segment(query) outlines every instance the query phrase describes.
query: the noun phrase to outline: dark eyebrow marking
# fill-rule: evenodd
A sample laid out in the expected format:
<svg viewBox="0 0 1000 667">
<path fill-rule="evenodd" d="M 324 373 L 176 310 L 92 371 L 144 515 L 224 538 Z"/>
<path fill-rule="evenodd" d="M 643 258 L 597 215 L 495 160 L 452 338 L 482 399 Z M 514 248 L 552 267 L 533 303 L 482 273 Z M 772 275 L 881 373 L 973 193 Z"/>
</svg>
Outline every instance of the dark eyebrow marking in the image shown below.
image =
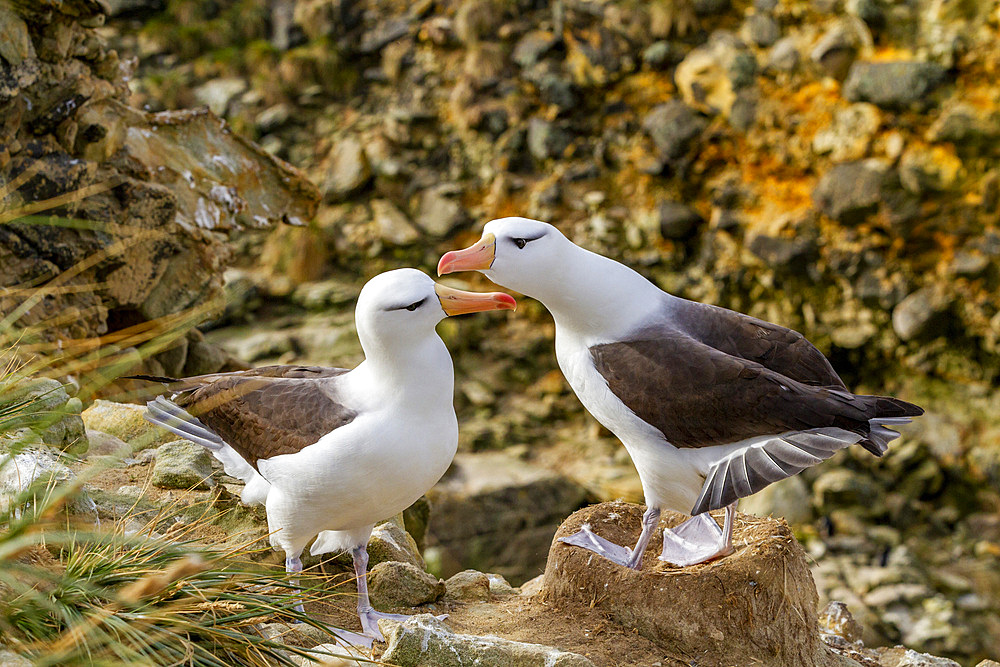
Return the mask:
<svg viewBox="0 0 1000 667">
<path fill-rule="evenodd" d="M 386 311 L 392 311 L 397 310 L 406 309 L 412 306 L 418 307 L 422 305 L 428 299 L 426 297 L 414 302 L 410 302 L 395 306 L 385 308 Z"/>
</svg>

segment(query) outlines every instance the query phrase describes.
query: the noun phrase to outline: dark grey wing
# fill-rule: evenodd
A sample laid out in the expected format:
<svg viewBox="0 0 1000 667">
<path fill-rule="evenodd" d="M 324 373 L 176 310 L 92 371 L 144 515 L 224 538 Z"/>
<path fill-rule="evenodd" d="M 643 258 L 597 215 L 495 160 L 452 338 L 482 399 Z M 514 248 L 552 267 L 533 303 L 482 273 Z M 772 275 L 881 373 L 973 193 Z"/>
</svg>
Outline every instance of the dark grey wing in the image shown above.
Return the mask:
<svg viewBox="0 0 1000 667">
<path fill-rule="evenodd" d="M 693 338 L 727 354 L 755 362 L 784 376 L 805 384 L 845 389 L 845 385 L 824 355 L 801 334 L 793 330 L 724 308 L 685 300 L 674 302 L 675 311 L 671 315 L 672 324 Z"/>
<path fill-rule="evenodd" d="M 261 369 L 183 379 L 169 386 L 175 391 L 172 402 L 159 398 L 148 404 L 150 420 L 210 448 L 217 440 L 228 444 L 256 469 L 258 460 L 296 452 L 316 442 L 323 436 L 352 421 L 357 413 L 336 399 L 335 378 L 347 371 L 340 369 L 322 369 L 323 375 L 314 374 L 306 367 L 265 367 Z"/>
<path fill-rule="evenodd" d="M 863 435 L 869 433 L 869 408 L 864 398 L 839 389 L 811 386 L 784 376 L 756 362 L 728 354 L 678 332 L 661 331 L 654 337 L 593 346 L 590 350 L 596 368 L 607 381 L 612 392 L 639 417 L 659 430 L 668 442 L 683 449 L 728 444 L 756 437 L 833 426 Z"/>
</svg>

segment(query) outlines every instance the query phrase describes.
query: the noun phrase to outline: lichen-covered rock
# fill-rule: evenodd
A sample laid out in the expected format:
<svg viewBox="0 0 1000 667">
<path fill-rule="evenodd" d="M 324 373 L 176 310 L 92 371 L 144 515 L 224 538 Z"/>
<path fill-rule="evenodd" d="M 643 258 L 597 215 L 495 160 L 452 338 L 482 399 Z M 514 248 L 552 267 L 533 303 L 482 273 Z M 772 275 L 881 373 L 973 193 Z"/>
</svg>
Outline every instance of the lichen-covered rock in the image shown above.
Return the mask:
<svg viewBox="0 0 1000 667">
<path fill-rule="evenodd" d="M 16 446 L 14 454 L 10 449 L 10 440 L 0 440 L 0 512 L 6 512 L 16 500 L 23 499 L 20 495 L 36 484 L 45 487 L 69 483 L 76 479 L 76 475 L 60 460 L 59 451 L 39 443 L 28 444 L 23 441 Z M 79 491 L 70 498 L 69 509 L 71 513 L 96 516 L 97 510 L 94 502 L 84 491 Z"/>
<path fill-rule="evenodd" d="M 846 224 L 856 224 L 878 209 L 883 200 L 886 169 L 883 163 L 873 160 L 863 160 L 836 164 L 823 175 L 812 195 L 818 209 L 828 216 Z"/>
<path fill-rule="evenodd" d="M 66 386 L 52 378 L 29 378 L 13 382 L 4 382 L 0 387 L 0 408 L 15 408 L 15 413 L 5 420 L 4 427 L 11 430 L 24 427 L 29 428 L 36 433 L 45 444 L 79 455 L 87 452 L 88 444 L 83 421 L 80 416 L 82 404 L 79 398 L 70 396 Z"/>
<path fill-rule="evenodd" d="M 193 488 L 202 490 L 211 488 L 212 458 L 205 447 L 186 440 L 176 440 L 176 439 L 157 448 L 150 482 L 155 486 L 168 489 L 182 489 Z"/>
<path fill-rule="evenodd" d="M 491 599 L 491 581 L 488 575 L 475 570 L 465 570 L 454 575 L 445 581 L 446 590 L 445 599 L 465 601 L 486 600 Z"/>
<path fill-rule="evenodd" d="M 421 569 L 425 569 L 426 565 L 413 538 L 408 532 L 393 519 L 376 526 L 373 530 L 368 545 L 369 563 L 370 567 L 382 562 L 391 561 L 411 563 Z"/>
<path fill-rule="evenodd" d="M 142 417 L 146 407 L 127 403 L 119 403 L 98 399 L 81 414 L 87 429 L 103 432 L 120 439 L 131 446 L 134 452 L 177 440 L 176 435 L 153 425 Z"/>
<path fill-rule="evenodd" d="M 445 594 L 445 583 L 411 563 L 387 561 L 370 568 L 368 573 L 369 591 L 373 606 L 379 609 L 389 609 L 408 608 L 436 601 Z"/>
<path fill-rule="evenodd" d="M 378 623 L 389 644 L 381 658 L 385 662 L 402 667 L 463 667 L 467 665 L 476 665 L 480 667 L 593 667 L 593 662 L 578 654 L 565 652 L 552 647 L 487 637 L 456 634 L 447 629 L 446 625 L 431 615 L 420 614 L 403 622 L 382 620 Z"/>
</svg>

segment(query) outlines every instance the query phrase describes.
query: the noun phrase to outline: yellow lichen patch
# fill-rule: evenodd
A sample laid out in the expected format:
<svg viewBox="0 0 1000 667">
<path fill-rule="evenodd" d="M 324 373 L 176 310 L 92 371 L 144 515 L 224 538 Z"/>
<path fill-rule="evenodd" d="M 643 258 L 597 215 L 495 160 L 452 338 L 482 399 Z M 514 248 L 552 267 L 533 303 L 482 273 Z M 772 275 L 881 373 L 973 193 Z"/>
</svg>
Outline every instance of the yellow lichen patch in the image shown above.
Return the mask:
<svg viewBox="0 0 1000 667">
<path fill-rule="evenodd" d="M 876 48 L 872 53 L 870 60 L 873 62 L 884 62 L 907 61 L 914 60 L 914 54 L 910 49 L 886 46 Z"/>
<path fill-rule="evenodd" d="M 617 89 L 618 94 L 622 102 L 634 109 L 647 109 L 670 100 L 676 95 L 676 90 L 669 75 L 658 72 L 647 71 L 638 73 L 626 78 Z"/>
</svg>

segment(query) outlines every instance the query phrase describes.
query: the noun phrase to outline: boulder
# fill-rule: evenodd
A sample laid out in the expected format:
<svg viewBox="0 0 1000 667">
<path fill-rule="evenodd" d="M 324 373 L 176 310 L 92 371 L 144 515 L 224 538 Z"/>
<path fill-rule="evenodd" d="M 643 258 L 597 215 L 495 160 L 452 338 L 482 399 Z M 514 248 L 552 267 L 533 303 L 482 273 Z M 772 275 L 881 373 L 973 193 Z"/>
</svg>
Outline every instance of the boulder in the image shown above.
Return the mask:
<svg viewBox="0 0 1000 667">
<path fill-rule="evenodd" d="M 380 660 L 401 667 L 463 667 L 471 664 L 480 667 L 593 667 L 593 663 L 582 655 L 561 651 L 552 647 L 500 639 L 495 637 L 480 637 L 452 633 L 441 621 L 430 615 L 422 614 L 411 617 L 403 622 L 384 620 L 379 621 L 379 626 L 389 643 Z"/>
<path fill-rule="evenodd" d="M 174 489 L 182 489 L 193 488 L 205 491 L 213 486 L 210 479 L 212 472 L 212 457 L 205 447 L 186 440 L 175 440 L 157 448 L 155 461 L 152 471 L 151 483 L 159 488 Z"/>
<path fill-rule="evenodd" d="M 489 576 L 476 570 L 465 570 L 454 575 L 445 581 L 446 590 L 445 595 L 445 600 L 473 601 L 480 600 L 489 600 L 491 596 L 491 581 Z"/>
<path fill-rule="evenodd" d="M 410 563 L 421 569 L 425 569 L 426 565 L 413 538 L 395 521 L 390 520 L 376 526 L 373 530 L 368 544 L 369 566 L 372 567 L 380 562 L 393 561 Z"/>
<path fill-rule="evenodd" d="M 0 441 L 0 446 L 4 451 L 0 456 L 0 513 L 7 512 L 16 499 L 35 484 L 56 485 L 68 483 L 75 480 L 76 476 L 60 459 L 59 451 L 39 443 L 19 447 L 17 453 L 11 454 L 4 441 Z M 69 509 L 72 513 L 92 515 L 96 517 L 97 510 L 94 502 L 85 492 L 79 491 L 70 498 Z"/>
<path fill-rule="evenodd" d="M 818 209 L 827 216 L 846 224 L 857 224 L 876 211 L 883 198 L 883 187 L 886 179 L 885 166 L 876 160 L 865 160 L 837 164 L 824 173 L 813 193 L 813 199 Z"/>
<path fill-rule="evenodd" d="M 126 403 L 118 403 L 99 399 L 94 401 L 92 405 L 82 412 L 82 418 L 86 428 L 113 436 L 129 444 L 135 452 L 177 440 L 177 435 L 153 425 L 143 418 L 144 406 Z"/>
<path fill-rule="evenodd" d="M 674 162 L 685 156 L 691 149 L 697 145 L 697 141 L 707 126 L 707 121 L 681 100 L 674 100 L 657 106 L 647 114 L 642 123 L 643 130 L 649 135 L 657 149 L 661 160 L 665 162 Z"/>
<path fill-rule="evenodd" d="M 892 326 L 899 338 L 904 341 L 909 341 L 925 335 L 933 335 L 938 329 L 934 326 L 950 304 L 937 286 L 928 286 L 919 289 L 904 298 L 892 311 Z"/>
<path fill-rule="evenodd" d="M 444 595 L 446 589 L 443 581 L 429 574 L 411 563 L 387 561 L 370 568 L 368 574 L 368 583 L 371 602 L 376 609 L 389 609 L 408 608 L 436 601 Z"/>
<path fill-rule="evenodd" d="M 662 529 L 654 534 L 639 571 L 629 570 L 582 549 L 557 541 L 589 524 L 596 534 L 618 544 L 634 545 L 641 530 L 642 506 L 612 501 L 574 512 L 560 527 L 553 542 L 546 566 L 543 593 L 550 604 L 589 604 L 616 622 L 634 630 L 676 655 L 696 656 L 698 664 L 792 664 L 804 667 L 829 664 L 830 659 L 820 639 L 817 623 L 818 598 L 806 556 L 784 521 L 737 515 L 734 536 L 735 553 L 718 560 L 681 569 L 657 560 L 662 543 Z M 662 524 L 675 527 L 688 517 L 665 511 Z"/>
<path fill-rule="evenodd" d="M 330 201 L 337 201 L 348 197 L 362 188 L 368 183 L 372 176 L 371 166 L 362 144 L 357 138 L 347 137 L 338 142 L 334 147 L 328 160 L 326 175 L 322 189 L 324 197 Z"/>
<path fill-rule="evenodd" d="M 466 214 L 457 195 L 461 190 L 456 184 L 445 183 L 428 188 L 421 193 L 419 201 L 419 209 L 415 222 L 418 227 L 429 234 L 440 237 L 448 234 L 466 221 Z"/>
<path fill-rule="evenodd" d="M 70 396 L 66 386 L 55 379 L 40 377 L 23 379 L 16 382 L 4 382 L 0 387 L 0 409 L 10 409 L 15 410 L 4 423 L 5 429 L 30 428 L 46 444 L 79 455 L 86 453 L 88 446 L 83 420 L 80 415 L 82 404 L 79 398 Z"/>
</svg>

